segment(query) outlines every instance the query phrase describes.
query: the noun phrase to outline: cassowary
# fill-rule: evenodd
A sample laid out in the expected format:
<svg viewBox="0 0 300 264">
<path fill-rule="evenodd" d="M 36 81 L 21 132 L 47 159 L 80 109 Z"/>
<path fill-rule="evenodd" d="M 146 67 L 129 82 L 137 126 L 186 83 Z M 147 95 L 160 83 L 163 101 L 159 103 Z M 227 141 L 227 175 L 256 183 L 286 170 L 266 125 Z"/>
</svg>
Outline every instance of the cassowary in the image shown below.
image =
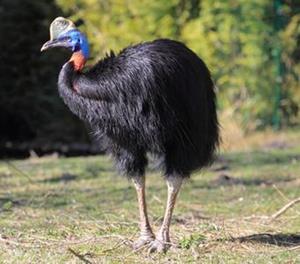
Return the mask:
<svg viewBox="0 0 300 264">
<path fill-rule="evenodd" d="M 113 52 L 89 69 L 82 71 L 89 54 L 89 47 L 87 38 L 81 33 L 71 21 L 61 17 L 55 19 L 50 26 L 50 40 L 43 45 L 41 51 L 55 47 L 63 47 L 71 50 L 73 54 L 71 58 L 62 68 L 59 75 L 58 85 L 59 93 L 65 103 L 76 116 L 90 124 L 94 133 L 101 140 L 102 144 L 113 157 L 120 172 L 132 180 L 136 189 L 139 207 L 140 219 L 140 238 L 132 245 L 136 249 L 148 244 L 150 252 L 164 252 L 168 249 L 170 244 L 169 229 L 176 198 L 184 178 L 188 178 L 192 172 L 211 163 L 219 141 L 219 136 L 214 87 L 209 71 L 203 61 L 182 43 L 167 39 L 159 39 L 127 47 L 116 56 Z M 148 153 L 157 158 L 168 187 L 168 195 L 166 209 L 162 225 L 156 236 L 152 231 L 147 214 L 145 194 L 145 170 Z"/>
</svg>

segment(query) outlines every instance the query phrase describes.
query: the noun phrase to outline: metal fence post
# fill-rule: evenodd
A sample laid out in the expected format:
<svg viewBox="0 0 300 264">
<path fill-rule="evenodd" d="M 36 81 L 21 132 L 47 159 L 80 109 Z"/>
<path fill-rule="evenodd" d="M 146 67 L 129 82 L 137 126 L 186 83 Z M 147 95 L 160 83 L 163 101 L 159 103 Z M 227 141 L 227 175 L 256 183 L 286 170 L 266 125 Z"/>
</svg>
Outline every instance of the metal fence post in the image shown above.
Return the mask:
<svg viewBox="0 0 300 264">
<path fill-rule="evenodd" d="M 276 77 L 275 75 L 275 89 L 274 108 L 272 120 L 272 125 L 275 130 L 279 130 L 281 125 L 280 107 L 281 101 L 281 95 L 283 71 L 283 67 L 281 59 L 282 47 L 280 42 L 279 42 L 275 44 L 275 46 L 274 53 L 273 53 L 275 65 L 276 69 L 275 70 Z M 279 35 L 278 34 L 278 32 L 282 29 L 283 25 L 282 12 L 282 0 L 274 0 L 274 4 L 275 14 L 274 24 L 275 34 Z"/>
</svg>

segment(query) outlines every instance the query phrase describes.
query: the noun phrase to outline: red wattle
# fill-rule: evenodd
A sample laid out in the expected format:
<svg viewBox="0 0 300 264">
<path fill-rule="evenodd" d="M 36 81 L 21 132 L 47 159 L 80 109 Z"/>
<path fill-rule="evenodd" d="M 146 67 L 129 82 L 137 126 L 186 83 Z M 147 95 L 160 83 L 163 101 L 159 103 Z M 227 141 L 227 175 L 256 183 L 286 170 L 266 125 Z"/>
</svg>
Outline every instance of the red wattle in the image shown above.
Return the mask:
<svg viewBox="0 0 300 264">
<path fill-rule="evenodd" d="M 86 60 L 84 56 L 81 51 L 77 51 L 79 52 L 74 52 L 71 58 L 70 59 L 71 62 L 73 62 L 75 71 L 81 71 L 83 68 L 86 62 Z"/>
</svg>

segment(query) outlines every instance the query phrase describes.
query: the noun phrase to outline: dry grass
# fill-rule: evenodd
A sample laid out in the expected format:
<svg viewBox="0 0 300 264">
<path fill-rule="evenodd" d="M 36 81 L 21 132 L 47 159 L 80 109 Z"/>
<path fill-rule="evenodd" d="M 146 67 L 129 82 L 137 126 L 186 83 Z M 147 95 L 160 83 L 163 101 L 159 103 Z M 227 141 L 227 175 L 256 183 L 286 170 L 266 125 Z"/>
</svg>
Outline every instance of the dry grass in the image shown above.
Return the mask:
<svg viewBox="0 0 300 264">
<path fill-rule="evenodd" d="M 279 146 L 274 144 L 267 148 L 260 149 L 254 144 L 251 151 L 232 151 L 223 153 L 218 161 L 211 169 L 201 173 L 197 173 L 183 186 L 175 212 L 172 228 L 172 249 L 166 254 L 156 254 L 148 255 L 146 249 L 134 251 L 130 247 L 138 233 L 138 214 L 135 193 L 131 183 L 117 176 L 107 157 L 71 158 L 67 159 L 55 157 L 37 158 L 21 161 L 1 162 L 0 169 L 0 263 L 193 263 L 300 263 L 300 206 L 296 204 L 274 219 L 271 216 L 290 201 L 299 197 L 300 148 L 299 144 Z M 156 231 L 159 227 L 162 218 L 166 193 L 163 181 L 157 172 L 149 171 L 147 199 L 152 222 Z M 297 133 L 289 131 L 283 139 L 286 143 L 297 137 Z"/>
<path fill-rule="evenodd" d="M 287 131 L 275 131 L 270 128 L 266 130 L 262 131 L 258 131 L 252 132 L 250 131 L 246 133 L 244 129 L 241 128 L 240 123 L 233 119 L 233 115 L 224 111 L 220 116 L 220 121 L 222 137 L 222 141 L 221 149 L 226 152 L 231 151 L 249 151 L 254 149 L 263 148 L 267 149 L 269 148 L 276 147 L 280 148 L 289 147 L 299 143 L 299 132 L 291 130 Z"/>
</svg>

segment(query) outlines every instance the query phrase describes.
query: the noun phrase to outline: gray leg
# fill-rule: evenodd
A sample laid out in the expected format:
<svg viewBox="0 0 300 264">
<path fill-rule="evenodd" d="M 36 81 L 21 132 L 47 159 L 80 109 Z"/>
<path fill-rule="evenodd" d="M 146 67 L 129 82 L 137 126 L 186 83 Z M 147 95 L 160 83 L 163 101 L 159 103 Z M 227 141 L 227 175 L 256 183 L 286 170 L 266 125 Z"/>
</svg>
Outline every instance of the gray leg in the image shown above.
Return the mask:
<svg viewBox="0 0 300 264">
<path fill-rule="evenodd" d="M 154 240 L 154 238 L 155 238 L 148 220 L 146 203 L 145 196 L 145 178 L 146 177 L 143 176 L 139 177 L 133 178 L 133 181 L 137 194 L 139 208 L 140 220 L 140 236 L 138 240 L 134 242 L 133 246 L 134 250 L 140 248 Z"/>
<path fill-rule="evenodd" d="M 166 183 L 167 181 L 168 193 L 167 204 L 163 221 L 162 225 L 159 231 L 156 236 L 156 239 L 151 243 L 149 251 L 150 253 L 155 251 L 160 252 L 166 252 L 167 250 L 170 246 L 170 242 L 169 231 L 172 215 L 176 200 L 177 195 L 180 189 L 182 182 L 182 177 L 178 176 L 168 176 Z"/>
</svg>

